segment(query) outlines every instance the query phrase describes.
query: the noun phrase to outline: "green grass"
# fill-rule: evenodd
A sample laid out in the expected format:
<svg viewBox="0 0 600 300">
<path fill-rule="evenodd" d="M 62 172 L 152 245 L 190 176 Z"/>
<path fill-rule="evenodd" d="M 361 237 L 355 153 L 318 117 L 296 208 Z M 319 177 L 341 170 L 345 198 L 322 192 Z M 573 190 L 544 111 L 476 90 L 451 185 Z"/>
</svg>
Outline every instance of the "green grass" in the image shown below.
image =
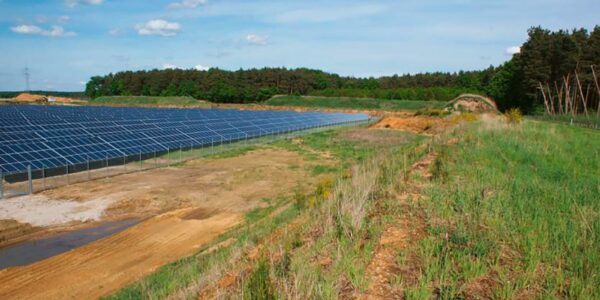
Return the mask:
<svg viewBox="0 0 600 300">
<path fill-rule="evenodd" d="M 233 238 L 236 242 L 231 246 L 222 248 L 210 254 L 202 254 L 203 250 L 207 249 L 210 245 L 203 248 L 198 254 L 183 258 L 173 263 L 165 265 L 152 274 L 120 290 L 114 294 L 103 298 L 104 299 L 162 299 L 175 292 L 188 286 L 216 267 L 231 267 L 228 263 L 236 251 L 240 251 L 249 246 L 261 240 L 274 230 L 294 219 L 300 212 L 293 204 L 272 218 L 263 213 L 274 208 L 265 209 L 261 212 L 257 211 L 248 216 L 253 222 L 254 227 L 246 226 L 241 226 L 221 236 L 214 244 Z M 275 205 L 283 205 L 282 201 Z"/>
<path fill-rule="evenodd" d="M 167 265 L 150 275 L 122 289 L 115 294 L 107 297 L 107 299 L 143 299 L 148 298 L 159 299 L 190 287 L 198 280 L 215 273 L 215 267 L 230 271 L 236 261 L 232 258 L 249 247 L 259 242 L 276 229 L 280 228 L 300 215 L 315 213 L 308 209 L 293 204 L 293 196 L 266 201 L 270 205 L 265 208 L 258 208 L 245 213 L 245 224 L 221 236 L 212 245 L 231 238 L 236 239 L 234 244 L 207 255 L 201 253 L 208 245 L 197 254 Z M 406 144 L 376 144 L 345 140 L 340 136 L 350 128 L 340 128 L 309 134 L 296 139 L 301 143 L 293 143 L 288 140 L 275 140 L 272 146 L 299 152 L 307 156 L 328 153 L 345 165 L 362 161 L 368 156 L 383 148 L 410 147 Z M 336 263 L 336 273 L 328 275 L 326 282 L 332 292 L 335 288 L 335 276 L 341 272 L 347 272 L 353 274 L 351 279 L 364 287 L 364 266 L 369 260 L 368 254 L 375 245 L 377 239 L 373 238 L 365 247 L 356 247 L 357 240 L 340 242 L 342 247 L 347 247 L 348 251 L 343 252 L 345 258 Z M 269 272 L 279 274 L 282 278 L 294 268 L 296 263 L 301 263 L 304 258 L 294 259 L 286 256 L 286 260 L 270 268 Z M 290 233 L 284 235 L 282 243 L 285 249 L 296 248 L 303 243 L 303 236 L 298 233 Z M 258 268 L 248 279 L 248 283 L 241 288 L 245 289 L 260 290 L 264 288 L 259 281 L 254 282 L 252 278 L 264 276 L 267 271 Z M 326 165 L 316 165 L 313 171 L 317 173 L 335 171 Z M 312 194 L 319 195 L 324 194 L 318 187 L 306 187 Z M 319 247 L 326 247 L 328 238 L 335 238 L 335 234 L 319 240 Z M 189 297 L 197 297 L 193 289 L 184 293 Z M 406 142 L 417 142 L 417 137 L 410 135 Z M 272 212 L 284 207 L 283 211 L 272 217 Z M 322 248 L 315 248 L 312 252 L 322 250 Z M 371 230 L 375 230 L 375 225 L 371 225 Z M 355 264 L 358 259 L 361 264 Z M 375 237 L 376 233 L 370 233 Z"/>
<path fill-rule="evenodd" d="M 103 105 L 126 106 L 166 106 L 189 107 L 203 106 L 204 105 L 209 106 L 208 102 L 195 99 L 191 97 L 161 97 L 139 96 L 102 96 L 89 101 L 89 105 Z"/>
<path fill-rule="evenodd" d="M 460 140 L 457 144 L 443 147 L 433 169 L 435 180 L 426 193 L 428 200 L 416 203 L 414 209 L 425 210 L 428 233 L 413 250 L 422 264 L 418 284 L 404 287 L 408 298 L 429 299 L 434 292 L 442 298 L 481 297 L 472 286 L 479 286 L 493 298 L 500 299 L 526 298 L 543 299 L 563 298 L 582 299 L 600 299 L 600 190 L 600 131 L 541 122 L 527 121 L 519 125 L 506 126 L 475 123 L 456 133 Z M 406 253 L 399 253 L 399 257 L 406 257 Z"/>
<path fill-rule="evenodd" d="M 557 115 L 544 115 L 532 116 L 533 119 L 554 122 L 558 123 L 571 124 L 575 126 L 585 127 L 590 128 L 600 129 L 600 117 L 594 112 L 592 112 L 588 115 L 582 114 L 578 114 L 574 116 L 569 114 Z"/>
<path fill-rule="evenodd" d="M 293 106 L 313 108 L 355 109 L 366 110 L 404 111 L 414 111 L 427 108 L 443 108 L 447 102 L 439 101 L 392 100 L 365 98 L 349 98 L 327 97 L 313 97 L 291 96 L 279 96 L 267 100 L 264 104 L 276 106 Z"/>
</svg>

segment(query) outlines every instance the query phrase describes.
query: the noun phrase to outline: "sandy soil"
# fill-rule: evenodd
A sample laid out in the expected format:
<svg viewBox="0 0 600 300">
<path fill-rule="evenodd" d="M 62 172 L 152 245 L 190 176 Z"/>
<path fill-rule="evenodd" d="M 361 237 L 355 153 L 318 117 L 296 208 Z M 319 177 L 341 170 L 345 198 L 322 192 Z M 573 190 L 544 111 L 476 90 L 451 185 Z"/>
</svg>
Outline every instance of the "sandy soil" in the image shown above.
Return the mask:
<svg viewBox="0 0 600 300">
<path fill-rule="evenodd" d="M 269 148 L 264 148 L 231 158 L 190 161 L 181 166 L 150 170 L 76 184 L 46 191 L 32 197 L 15 198 L 1 204 L 0 216 L 11 217 L 18 220 L 0 220 L 0 234 L 4 230 L 9 238 L 34 232 L 34 235 L 47 234 L 53 227 L 59 230 L 72 229 L 95 224 L 85 221 L 99 218 L 103 221 L 140 217 L 154 216 L 139 224 L 120 233 L 34 264 L 0 271 L 0 299 L 14 298 L 23 299 L 95 298 L 113 291 L 150 273 L 160 266 L 192 253 L 198 248 L 243 220 L 243 214 L 253 208 L 268 205 L 262 200 L 290 194 L 298 183 L 310 184 L 318 179 L 308 176 L 311 164 L 323 164 L 323 161 L 307 161 L 298 153 Z"/>
<path fill-rule="evenodd" d="M 6 227 L 15 228 L 15 221 L 25 227 L 76 227 L 79 223 L 92 221 L 147 217 L 179 208 L 196 207 L 234 212 L 244 212 L 265 204 L 262 200 L 289 194 L 299 182 L 314 180 L 306 177 L 307 166 L 314 162 L 307 162 L 298 153 L 267 148 L 250 152 L 242 156 L 220 159 L 202 159 L 190 161 L 181 166 L 149 170 L 79 183 L 48 190 L 32 196 L 25 196 L 7 199 L 0 202 L 0 220 L 13 220 Z M 10 235 L 2 235 L 4 223 L 0 222 L 0 243 L 5 244 L 18 236 L 13 229 Z"/>
<path fill-rule="evenodd" d="M 4 269 L 0 273 L 0 299 L 92 299 L 107 294 L 152 272 L 163 265 L 190 254 L 220 234 L 243 220 L 243 215 L 236 213 L 219 213 L 208 216 L 200 214 L 206 218 L 200 219 L 189 218 L 198 209 L 188 208 L 160 215 L 112 236 L 73 250 L 27 266 Z"/>
<path fill-rule="evenodd" d="M 112 199 L 99 198 L 85 202 L 52 200 L 44 195 L 33 195 L 6 199 L 0 202 L 0 220 L 14 220 L 20 223 L 27 223 L 33 226 L 47 226 L 58 225 L 76 221 L 83 222 L 100 220 L 105 210 L 111 203 Z"/>
<path fill-rule="evenodd" d="M 400 117 L 388 116 L 383 118 L 377 123 L 372 125 L 371 128 L 385 128 L 406 131 L 418 134 L 433 134 L 441 132 L 447 127 L 451 125 L 451 122 L 445 119 L 421 116 L 405 117 Z"/>
</svg>

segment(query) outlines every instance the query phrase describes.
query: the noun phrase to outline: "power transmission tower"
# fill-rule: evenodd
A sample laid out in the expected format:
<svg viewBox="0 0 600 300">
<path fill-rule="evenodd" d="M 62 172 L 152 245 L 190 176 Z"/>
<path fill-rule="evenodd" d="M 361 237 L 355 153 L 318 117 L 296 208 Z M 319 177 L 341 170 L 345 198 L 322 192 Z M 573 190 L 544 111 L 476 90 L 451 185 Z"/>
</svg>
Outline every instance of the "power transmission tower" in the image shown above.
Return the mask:
<svg viewBox="0 0 600 300">
<path fill-rule="evenodd" d="M 29 92 L 30 90 L 30 74 L 29 69 L 30 68 L 26 67 L 23 74 L 24 74 L 26 86 L 26 92 Z"/>
</svg>

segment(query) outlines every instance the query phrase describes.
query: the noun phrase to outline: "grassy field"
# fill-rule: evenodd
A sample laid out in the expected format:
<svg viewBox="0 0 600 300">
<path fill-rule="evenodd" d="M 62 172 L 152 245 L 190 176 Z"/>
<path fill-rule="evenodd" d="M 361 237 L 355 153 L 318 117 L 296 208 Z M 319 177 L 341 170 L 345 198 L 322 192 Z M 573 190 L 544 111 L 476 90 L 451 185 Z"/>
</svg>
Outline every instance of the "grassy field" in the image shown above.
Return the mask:
<svg viewBox="0 0 600 300">
<path fill-rule="evenodd" d="M 573 116 L 569 114 L 563 115 L 556 115 L 552 116 L 548 115 L 536 115 L 532 116 L 533 119 L 558 123 L 571 124 L 575 126 L 590 128 L 600 129 L 600 117 L 593 112 L 588 115 L 580 114 Z"/>
<path fill-rule="evenodd" d="M 435 180 L 426 193 L 429 200 L 414 204 L 414 210 L 424 210 L 428 227 L 427 233 L 415 248 L 397 253 L 400 262 L 415 254 L 421 263 L 417 281 L 412 284 L 399 283 L 410 298 L 429 299 L 433 293 L 449 299 L 470 295 L 476 298 L 513 299 L 525 298 L 540 299 L 568 298 L 575 299 L 600 299 L 600 174 L 600 132 L 592 130 L 540 122 L 529 121 L 519 125 L 507 126 L 503 124 L 475 124 L 455 133 L 459 143 L 441 147 L 433 171 Z"/>
<path fill-rule="evenodd" d="M 368 110 L 404 111 L 415 111 L 427 108 L 443 108 L 447 102 L 437 101 L 423 101 L 401 100 L 393 100 L 362 98 L 347 98 L 325 97 L 313 97 L 291 96 L 279 96 L 267 100 L 264 104 L 276 106 L 293 106 L 317 108 L 351 109 Z"/>
<path fill-rule="evenodd" d="M 163 267 L 153 274 L 123 289 L 105 299 L 156 299 L 174 296 L 181 298 L 197 298 L 197 293 L 229 272 L 247 263 L 255 264 L 243 255 L 263 242 L 277 231 L 290 225 L 295 219 L 307 217 L 332 187 L 335 178 L 343 177 L 349 166 L 363 163 L 384 149 L 390 150 L 415 144 L 420 138 L 409 133 L 385 131 L 373 131 L 384 140 L 380 143 L 373 143 L 359 138 L 349 139 L 344 136 L 345 133 L 367 132 L 366 128 L 341 128 L 311 134 L 295 139 L 302 142 L 291 143 L 283 140 L 275 141 L 271 146 L 299 153 L 309 160 L 315 160 L 325 152 L 340 163 L 335 167 L 317 165 L 312 171 L 312 175 L 328 173 L 328 178 L 315 187 L 303 185 L 299 185 L 294 192 L 294 195 L 275 199 L 265 199 L 266 207 L 249 211 L 246 216 L 246 224 L 222 236 L 212 244 L 205 247 L 194 255 Z M 299 232 L 290 230 L 282 240 L 277 240 L 273 244 L 267 243 L 268 248 L 284 244 L 297 247 L 301 242 Z M 221 244 L 228 241 L 234 242 L 213 252 L 207 250 L 212 246 Z M 241 150 L 235 148 L 231 154 L 224 153 L 217 157 L 227 157 L 238 154 Z M 251 294 L 256 292 L 250 283 L 244 287 Z M 394 142 L 390 143 L 384 141 L 392 138 Z M 279 264 L 280 272 L 285 267 Z M 349 261 L 353 258 L 348 256 Z"/>
<path fill-rule="evenodd" d="M 409 240 L 392 252 L 394 274 L 389 285 L 395 294 L 410 299 L 513 299 L 517 298 L 536 299 L 598 299 L 600 295 L 600 131 L 530 120 L 518 124 L 508 124 L 501 118 L 464 123 L 434 139 L 386 130 L 343 129 L 306 135 L 294 143 L 277 141 L 272 145 L 300 153 L 310 160 L 325 152 L 340 161 L 337 166 L 315 166 L 311 174 L 329 173 L 331 177 L 315 186 L 298 186 L 293 196 L 268 200 L 269 206 L 247 213 L 247 224 L 221 237 L 217 243 L 235 238 L 235 243 L 208 254 L 204 251 L 162 268 L 156 273 L 118 292 L 111 299 L 163 298 L 170 295 L 179 298 L 197 298 L 200 292 L 233 270 L 244 270 L 234 283 L 216 294 L 249 299 L 294 298 L 301 299 L 338 299 L 371 292 L 372 276 L 368 269 L 387 227 L 405 224 Z M 433 156 L 424 173 L 412 172 L 415 162 Z M 250 249 L 261 249 L 257 256 L 250 259 L 246 255 Z M 405 202 L 399 201 L 400 195 L 409 195 Z M 359 138 L 369 131 L 364 141 Z"/>
<path fill-rule="evenodd" d="M 207 102 L 198 100 L 191 97 L 160 97 L 138 96 L 103 96 L 90 100 L 88 104 L 95 105 L 103 105 L 126 106 L 166 106 L 191 107 L 209 105 Z"/>
</svg>

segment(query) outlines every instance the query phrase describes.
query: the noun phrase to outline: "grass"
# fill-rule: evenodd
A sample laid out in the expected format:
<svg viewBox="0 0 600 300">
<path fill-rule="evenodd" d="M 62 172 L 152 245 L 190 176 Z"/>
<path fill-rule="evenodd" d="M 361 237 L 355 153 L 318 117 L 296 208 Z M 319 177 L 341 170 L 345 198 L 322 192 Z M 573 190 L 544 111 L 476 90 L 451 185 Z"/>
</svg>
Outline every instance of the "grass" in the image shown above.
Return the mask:
<svg viewBox="0 0 600 300">
<path fill-rule="evenodd" d="M 430 299 L 433 294 L 443 298 L 462 298 L 466 297 L 503 299 L 524 298 L 549 299 L 559 298 L 588 299 L 600 299 L 600 176 L 600 132 L 592 130 L 540 122 L 526 121 L 516 125 L 497 124 L 493 125 L 476 123 L 456 132 L 455 137 L 459 137 L 458 143 L 437 149 L 439 156 L 434 165 L 434 173 L 445 174 L 436 178 L 426 193 L 428 200 L 414 205 L 413 210 L 425 210 L 428 232 L 414 249 L 406 250 L 418 256 L 421 263 L 419 278 L 416 284 L 402 286 L 408 298 Z M 399 252 L 399 258 L 406 257 L 409 253 Z"/>
<path fill-rule="evenodd" d="M 253 298 L 333 299 L 346 297 L 345 291 L 362 293 L 369 287 L 366 269 L 385 226 L 400 214 L 420 216 L 427 228 L 409 247 L 397 250 L 397 260 L 400 265 L 411 264 L 414 280 L 400 275 L 391 281 L 408 299 L 519 298 L 554 299 L 559 298 L 600 299 L 600 161 L 600 131 L 528 120 L 518 124 L 486 120 L 467 124 L 420 147 L 425 139 L 416 137 L 399 144 L 364 143 L 342 139 L 347 128 L 310 134 L 293 143 L 280 141 L 273 144 L 312 157 L 326 154 L 339 160 L 340 172 L 334 181 L 314 187 L 298 188 L 294 196 L 274 200 L 269 207 L 249 212 L 246 216 L 247 224 L 221 237 L 219 241 L 236 238 L 234 245 L 208 255 L 198 254 L 162 268 L 156 273 L 120 291 L 113 299 L 161 298 L 175 295 L 180 298 L 197 297 L 198 282 L 211 283 L 236 265 L 233 258 L 249 246 L 258 243 L 275 230 L 299 217 L 304 217 L 306 223 L 296 229 L 285 230 L 280 239 L 265 243 L 260 258 L 251 263 L 252 269 L 241 283 L 227 290 L 227 294 Z M 432 179 L 416 178 L 424 197 L 401 206 L 395 197 L 401 191 L 411 191 L 406 170 L 429 150 L 432 146 L 438 156 L 431 166 Z M 316 165 L 314 173 L 328 172 L 326 165 Z M 285 208 L 279 215 L 271 216 L 278 206 Z"/>
<path fill-rule="evenodd" d="M 538 120 L 560 123 L 568 124 L 576 126 L 598 129 L 600 129 L 600 117 L 593 112 L 588 115 L 580 114 L 574 116 L 569 114 L 557 115 L 542 115 L 532 116 L 533 119 Z"/>
<path fill-rule="evenodd" d="M 276 229 L 280 228 L 300 216 L 310 216 L 317 213 L 314 208 L 321 207 L 324 199 L 329 198 L 335 188 L 331 179 L 325 179 L 314 187 L 298 188 L 296 195 L 269 201 L 269 207 L 256 209 L 246 213 L 246 224 L 220 237 L 213 245 L 232 238 L 236 240 L 232 245 L 209 254 L 204 254 L 206 247 L 199 253 L 163 267 L 153 274 L 121 290 L 106 299 L 124 299 L 163 298 L 174 295 L 185 298 L 196 297 L 199 290 L 204 286 L 213 282 L 236 266 L 242 252 L 259 243 Z M 250 298 L 262 295 L 282 294 L 278 284 L 303 267 L 306 257 L 294 257 L 291 253 L 303 244 L 303 235 L 298 231 L 286 233 L 276 244 L 265 244 L 267 248 L 280 247 L 286 251 L 283 259 L 278 261 L 259 259 L 244 284 L 238 287 L 238 292 Z M 365 161 L 378 150 L 398 147 L 400 145 L 391 143 L 386 145 L 346 141 L 340 137 L 348 128 L 313 133 L 296 139 L 300 143 L 292 143 L 288 141 L 275 141 L 272 146 L 297 151 L 307 156 L 327 153 L 338 160 L 343 166 Z M 326 274 L 328 285 L 335 284 L 338 272 L 351 274 L 351 279 L 362 286 L 366 284 L 363 280 L 364 266 L 368 261 L 368 252 L 374 248 L 376 238 L 365 247 L 357 247 L 358 239 L 343 239 L 339 245 L 349 249 L 343 252 L 344 258 L 336 263 L 336 273 Z M 318 240 L 317 248 L 312 249 L 309 253 L 331 248 L 330 239 L 337 239 L 337 231 L 331 231 L 326 237 Z M 272 292 L 271 285 L 263 285 L 267 272 L 270 277 L 277 276 L 278 280 L 273 279 L 273 283 L 278 289 Z M 314 172 L 318 173 L 334 171 L 325 165 L 316 165 Z M 308 199 L 311 205 L 293 205 L 295 198 Z M 371 234 L 376 235 L 375 225 L 367 227 Z M 379 176 L 378 168 L 369 172 L 370 176 Z M 323 219 L 315 218 L 316 222 L 311 224 L 321 226 Z M 366 216 L 363 211 L 358 223 L 362 223 Z M 413 135 L 406 143 L 417 141 Z M 347 183 L 351 177 L 340 175 Z M 364 199 L 365 193 L 355 193 Z M 355 260 L 361 260 L 363 264 L 356 264 Z M 399 147 L 411 147 L 402 143 Z M 321 211 L 320 217 L 328 216 Z M 271 214 L 282 209 L 279 214 Z M 352 226 L 361 226 L 354 222 Z"/>
<path fill-rule="evenodd" d="M 353 109 L 368 110 L 403 111 L 415 111 L 428 108 L 443 108 L 447 102 L 439 101 L 393 100 L 365 98 L 352 98 L 330 97 L 314 97 L 292 96 L 278 96 L 267 100 L 264 104 L 276 106 L 293 106 L 313 108 Z"/>
<path fill-rule="evenodd" d="M 195 99 L 191 97 L 164 97 L 142 96 L 103 96 L 91 100 L 87 103 L 91 105 L 100 105 L 123 106 L 164 106 L 187 107 L 210 106 L 208 102 Z"/>
</svg>

